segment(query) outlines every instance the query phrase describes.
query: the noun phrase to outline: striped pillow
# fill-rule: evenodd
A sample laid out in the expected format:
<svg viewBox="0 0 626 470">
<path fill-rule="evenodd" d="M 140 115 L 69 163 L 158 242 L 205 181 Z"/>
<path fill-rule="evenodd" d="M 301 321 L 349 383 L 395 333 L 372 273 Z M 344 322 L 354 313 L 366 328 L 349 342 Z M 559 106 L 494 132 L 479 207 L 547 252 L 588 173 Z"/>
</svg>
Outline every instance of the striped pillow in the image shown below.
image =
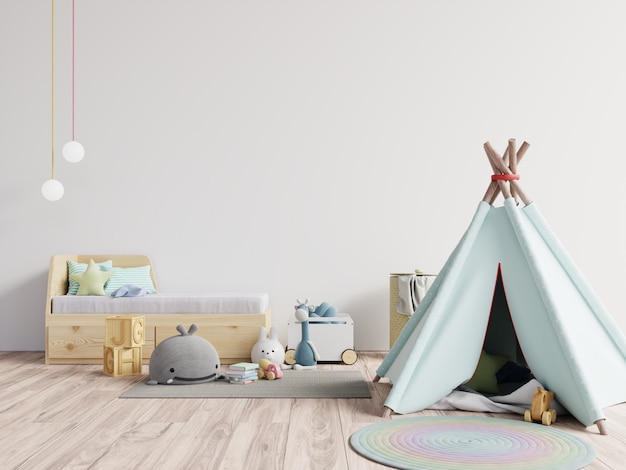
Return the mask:
<svg viewBox="0 0 626 470">
<path fill-rule="evenodd" d="M 104 291 L 106 295 L 110 295 L 119 288 L 125 285 L 135 285 L 145 289 L 150 293 L 156 293 L 150 274 L 151 265 L 144 266 L 125 268 L 106 266 L 101 269 L 107 272 L 112 272 L 113 274 L 104 287 Z"/>
<path fill-rule="evenodd" d="M 68 278 L 69 282 L 67 295 L 76 295 L 79 288 L 79 283 L 71 279 L 70 275 L 83 273 L 87 270 L 88 264 L 86 263 L 80 263 L 70 260 L 67 261 L 68 269 Z M 99 266 L 100 270 L 104 270 L 105 267 L 112 267 L 112 260 L 107 260 L 96 264 Z"/>
</svg>

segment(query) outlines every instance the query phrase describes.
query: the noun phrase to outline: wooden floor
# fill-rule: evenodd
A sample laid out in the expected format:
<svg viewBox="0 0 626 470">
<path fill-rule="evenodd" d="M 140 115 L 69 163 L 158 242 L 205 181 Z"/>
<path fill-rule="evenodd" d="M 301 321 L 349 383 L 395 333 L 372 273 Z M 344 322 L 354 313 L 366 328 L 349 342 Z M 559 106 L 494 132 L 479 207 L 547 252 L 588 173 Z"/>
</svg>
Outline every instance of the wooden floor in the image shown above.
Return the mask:
<svg viewBox="0 0 626 470">
<path fill-rule="evenodd" d="M 364 378 L 371 384 L 372 399 L 118 399 L 119 395 L 142 376 L 112 378 L 102 374 L 101 366 L 45 366 L 42 352 L 0 352 L 0 469 L 11 469 L 189 469 L 381 469 L 388 468 L 363 458 L 350 448 L 349 438 L 357 430 L 382 420 L 383 403 L 391 387 L 388 383 L 370 383 L 383 357 L 384 353 L 360 353 L 356 365 L 324 364 L 319 367 L 331 369 L 348 368 L 361 370 Z M 572 418 L 560 418 L 554 426 L 569 432 L 591 443 L 597 452 L 597 458 L 587 469 L 626 469 L 626 403 L 606 409 L 608 436 L 600 436 L 595 427 L 585 428 Z M 413 415 L 446 413 L 425 411 Z M 497 415 L 519 420 L 516 415 Z M 391 419 L 402 417 L 394 414 Z"/>
</svg>

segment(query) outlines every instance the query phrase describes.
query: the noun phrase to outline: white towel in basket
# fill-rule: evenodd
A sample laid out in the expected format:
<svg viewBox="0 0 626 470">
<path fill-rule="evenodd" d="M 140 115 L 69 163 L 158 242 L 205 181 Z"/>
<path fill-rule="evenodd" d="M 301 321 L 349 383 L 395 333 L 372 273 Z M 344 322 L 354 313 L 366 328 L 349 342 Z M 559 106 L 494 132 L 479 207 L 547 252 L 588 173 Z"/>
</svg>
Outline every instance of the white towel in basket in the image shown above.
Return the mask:
<svg viewBox="0 0 626 470">
<path fill-rule="evenodd" d="M 436 276 L 414 274 L 410 275 L 397 275 L 399 299 L 397 306 L 397 312 L 408 315 L 412 315 L 416 310 L 419 304 L 423 299 L 426 293 Z"/>
</svg>

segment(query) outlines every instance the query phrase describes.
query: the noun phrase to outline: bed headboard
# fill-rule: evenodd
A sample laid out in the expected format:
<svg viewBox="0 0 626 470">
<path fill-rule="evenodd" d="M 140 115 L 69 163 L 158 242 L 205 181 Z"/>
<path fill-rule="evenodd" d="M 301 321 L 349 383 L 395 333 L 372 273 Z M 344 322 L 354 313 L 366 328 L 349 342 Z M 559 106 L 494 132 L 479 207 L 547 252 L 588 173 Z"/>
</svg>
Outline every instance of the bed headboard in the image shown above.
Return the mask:
<svg viewBox="0 0 626 470">
<path fill-rule="evenodd" d="M 51 305 L 51 298 L 55 296 L 66 295 L 68 287 L 68 270 L 67 261 L 70 260 L 81 263 L 88 263 L 91 258 L 97 263 L 107 260 L 112 260 L 113 266 L 123 268 L 150 265 L 151 267 L 150 273 L 154 287 L 158 291 L 153 265 L 149 257 L 144 255 L 55 255 L 51 257 L 49 269 L 46 313 L 50 313 Z"/>
</svg>

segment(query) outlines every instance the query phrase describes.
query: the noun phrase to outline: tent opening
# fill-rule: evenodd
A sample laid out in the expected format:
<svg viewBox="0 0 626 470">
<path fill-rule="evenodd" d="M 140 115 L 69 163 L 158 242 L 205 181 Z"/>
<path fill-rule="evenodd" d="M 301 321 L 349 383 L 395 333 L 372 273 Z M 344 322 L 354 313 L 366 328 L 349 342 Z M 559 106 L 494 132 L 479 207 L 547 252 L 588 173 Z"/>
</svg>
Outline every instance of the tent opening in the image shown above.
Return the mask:
<svg viewBox="0 0 626 470">
<path fill-rule="evenodd" d="M 487 394 L 500 394 L 509 393 L 532 378 L 520 345 L 511 316 L 500 264 L 498 265 L 489 316 L 482 348 L 480 359 L 471 378 L 465 385 L 475 390 Z"/>
<path fill-rule="evenodd" d="M 498 266 L 489 319 L 483 348 L 486 353 L 497 355 L 506 356 L 509 360 L 527 368 L 527 364 L 522 352 L 515 330 L 508 305 L 505 288 L 502 275 L 501 266 Z"/>
</svg>

